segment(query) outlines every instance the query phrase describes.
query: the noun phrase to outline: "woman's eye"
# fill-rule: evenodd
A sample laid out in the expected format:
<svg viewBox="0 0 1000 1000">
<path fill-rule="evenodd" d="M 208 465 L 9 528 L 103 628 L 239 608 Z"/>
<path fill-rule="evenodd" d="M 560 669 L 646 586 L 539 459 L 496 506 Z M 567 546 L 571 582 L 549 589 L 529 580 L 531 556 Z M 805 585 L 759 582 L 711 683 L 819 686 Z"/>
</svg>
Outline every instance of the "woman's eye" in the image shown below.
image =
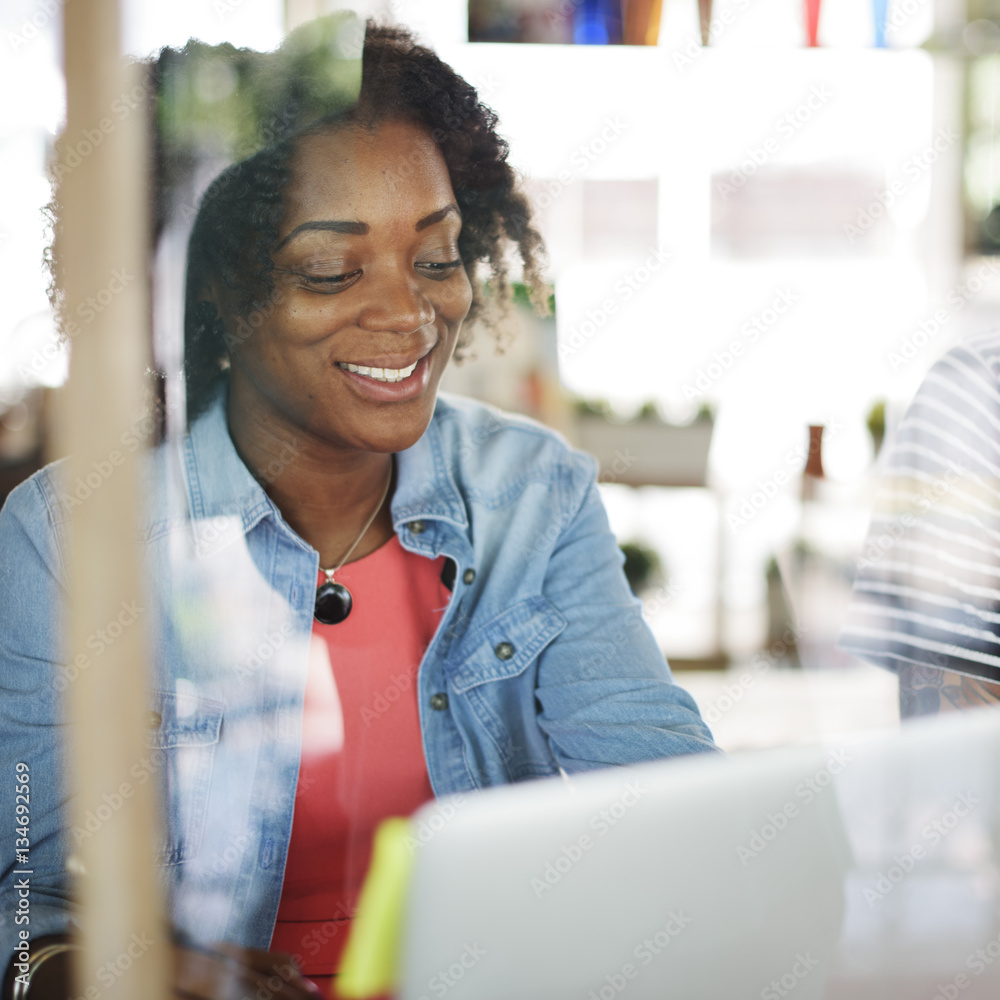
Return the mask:
<svg viewBox="0 0 1000 1000">
<path fill-rule="evenodd" d="M 450 262 L 417 262 L 416 267 L 425 272 L 427 276 L 437 280 L 441 280 L 449 276 L 458 268 L 462 266 L 461 258 Z"/>
<path fill-rule="evenodd" d="M 309 285 L 318 286 L 317 290 L 321 290 L 328 294 L 342 290 L 352 284 L 361 273 L 360 269 L 343 274 L 330 276 L 322 275 L 314 275 L 301 272 L 297 272 L 297 276 Z"/>
</svg>

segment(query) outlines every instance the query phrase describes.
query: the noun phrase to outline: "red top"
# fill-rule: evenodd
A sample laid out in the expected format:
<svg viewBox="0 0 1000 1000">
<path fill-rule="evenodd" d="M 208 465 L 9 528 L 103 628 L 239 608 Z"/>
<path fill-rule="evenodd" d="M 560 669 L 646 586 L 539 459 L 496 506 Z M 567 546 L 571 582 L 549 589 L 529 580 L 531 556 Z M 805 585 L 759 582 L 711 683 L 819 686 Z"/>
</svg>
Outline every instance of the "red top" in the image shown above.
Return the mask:
<svg viewBox="0 0 1000 1000">
<path fill-rule="evenodd" d="M 451 595 L 440 579 L 445 557 L 433 561 L 405 551 L 395 535 L 384 546 L 337 571 L 336 581 L 349 589 L 354 600 L 351 614 L 337 626 L 314 622 L 304 703 L 302 751 L 289 853 L 271 949 L 292 954 L 307 976 L 327 991 L 341 954 L 369 860 L 374 827 L 387 816 L 408 815 L 433 796 L 424 758 L 419 722 L 416 684 L 417 670 Z"/>
</svg>

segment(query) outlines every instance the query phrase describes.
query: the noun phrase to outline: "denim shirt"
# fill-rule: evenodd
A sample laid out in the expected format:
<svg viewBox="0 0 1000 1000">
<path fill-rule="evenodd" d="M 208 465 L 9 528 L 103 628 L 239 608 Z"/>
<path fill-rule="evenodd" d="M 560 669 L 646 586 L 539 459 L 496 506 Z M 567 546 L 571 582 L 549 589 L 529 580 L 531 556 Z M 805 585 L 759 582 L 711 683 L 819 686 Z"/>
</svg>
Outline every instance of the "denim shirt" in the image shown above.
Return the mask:
<svg viewBox="0 0 1000 1000">
<path fill-rule="evenodd" d="M 716 749 L 692 698 L 676 684 L 629 588 L 595 481 L 595 462 L 542 426 L 462 398 L 441 396 L 428 430 L 412 448 L 397 455 L 397 485 L 390 505 L 394 527 L 404 549 L 433 559 L 444 554 L 453 565 L 450 602 L 418 669 L 416 695 L 430 784 L 438 797 L 518 781 Z M 300 759 L 303 698 L 309 658 L 319 554 L 295 533 L 239 457 L 228 433 L 224 390 L 177 444 L 161 446 L 143 460 L 148 505 L 139 533 L 147 564 L 147 592 L 122 611 L 122 625 L 142 615 L 151 638 L 150 752 L 130 768 L 136 784 L 161 782 L 168 822 L 155 852 L 176 924 L 197 939 L 267 948 L 279 904 Z M 60 656 L 61 608 L 66 586 L 65 523 L 75 502 L 101 502 L 80 483 L 65 484 L 57 463 L 42 470 L 13 492 L 0 515 L 0 757 L 0 813 L 13 817 L 14 764 L 27 761 L 32 771 L 32 938 L 66 929 L 71 916 L 65 858 L 88 832 L 78 828 L 62 831 L 61 694 L 80 672 L 99 664 L 104 640 L 92 637 L 85 652 Z M 16 898 L 9 850 L 4 859 L 0 952 L 8 957 L 14 948 Z M 377 719 L 397 691 L 372 692 L 370 717 Z M 277 477 L 286 458 L 279 455 L 261 478 Z M 91 804 L 99 826 L 102 803 Z"/>
</svg>

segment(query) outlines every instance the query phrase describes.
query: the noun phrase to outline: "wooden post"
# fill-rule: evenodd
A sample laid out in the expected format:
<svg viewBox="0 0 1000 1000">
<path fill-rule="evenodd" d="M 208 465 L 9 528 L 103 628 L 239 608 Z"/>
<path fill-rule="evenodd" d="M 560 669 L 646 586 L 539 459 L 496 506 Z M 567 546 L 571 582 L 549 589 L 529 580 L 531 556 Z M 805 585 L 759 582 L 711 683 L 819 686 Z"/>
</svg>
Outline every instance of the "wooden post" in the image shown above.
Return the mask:
<svg viewBox="0 0 1000 1000">
<path fill-rule="evenodd" d="M 69 822 L 85 834 L 67 837 L 84 929 L 72 995 L 152 1000 L 168 997 L 168 954 L 153 849 L 160 841 L 154 780 L 140 784 L 131 768 L 149 754 L 144 729 L 154 723 L 147 710 L 145 628 L 147 607 L 136 540 L 140 453 L 128 454 L 121 435 L 149 430 L 143 418 L 143 377 L 148 355 L 148 171 L 145 130 L 148 85 L 138 72 L 128 72 L 119 59 L 119 13 L 116 0 L 80 0 L 63 5 L 67 120 L 62 162 L 70 166 L 62 181 L 62 233 L 59 239 L 67 319 L 72 320 L 70 378 L 57 403 L 55 451 L 70 456 L 66 488 L 86 498 L 73 506 L 69 541 L 70 601 L 64 660 L 79 666 L 65 693 L 69 727 L 67 756 L 72 803 Z"/>
</svg>

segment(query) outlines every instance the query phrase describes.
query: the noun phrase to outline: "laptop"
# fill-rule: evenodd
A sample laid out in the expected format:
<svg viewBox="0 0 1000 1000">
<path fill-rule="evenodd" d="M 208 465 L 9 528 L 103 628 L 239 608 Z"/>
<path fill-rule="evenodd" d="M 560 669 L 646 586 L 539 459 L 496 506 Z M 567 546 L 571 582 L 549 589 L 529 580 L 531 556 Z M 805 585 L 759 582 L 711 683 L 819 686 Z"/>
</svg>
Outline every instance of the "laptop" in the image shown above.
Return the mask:
<svg viewBox="0 0 1000 1000">
<path fill-rule="evenodd" d="M 430 804 L 414 816 L 415 868 L 405 916 L 399 997 L 403 1000 L 561 1000 L 665 1000 L 763 1000 L 820 998 L 946 1000 L 1000 996 L 1000 828 L 996 799 L 1000 769 L 1000 713 L 990 710 L 910 723 L 898 734 L 856 738 L 834 745 L 750 753 L 735 757 L 690 757 L 493 789 Z"/>
</svg>

